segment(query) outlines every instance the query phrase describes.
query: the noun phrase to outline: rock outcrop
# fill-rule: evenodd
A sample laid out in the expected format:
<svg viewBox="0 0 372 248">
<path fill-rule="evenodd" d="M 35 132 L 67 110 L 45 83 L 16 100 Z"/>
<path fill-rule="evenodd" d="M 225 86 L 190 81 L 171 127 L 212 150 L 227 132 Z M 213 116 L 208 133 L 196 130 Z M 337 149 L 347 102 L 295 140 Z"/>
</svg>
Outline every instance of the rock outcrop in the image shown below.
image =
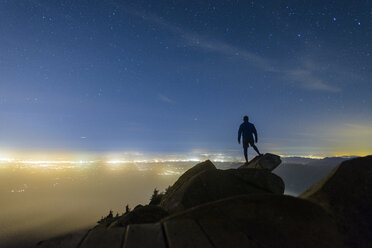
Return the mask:
<svg viewBox="0 0 372 248">
<path fill-rule="evenodd" d="M 238 170 L 234 169 L 224 170 L 219 170 L 211 166 L 209 160 L 196 166 L 198 169 L 196 174 L 194 167 L 185 173 L 186 176 L 181 176 L 165 195 L 160 205 L 162 207 L 170 213 L 176 213 L 205 203 L 233 196 L 244 194 L 257 194 L 270 193 L 280 195 L 284 193 L 284 183 L 281 178 L 272 173 L 267 170 L 257 169 L 250 169 Z M 204 171 L 199 169 L 207 167 Z"/>
<path fill-rule="evenodd" d="M 237 196 L 209 203 L 169 217 L 165 219 L 161 222 L 164 227 L 166 236 L 170 241 L 170 247 L 180 247 L 177 245 L 172 246 L 172 238 L 174 244 L 178 244 L 177 241 L 187 239 L 188 233 L 194 232 L 184 227 L 193 223 L 195 229 L 202 229 L 210 243 L 210 247 L 325 247 L 343 247 L 343 236 L 338 232 L 338 228 L 335 222 L 324 209 L 317 205 L 305 200 L 298 198 L 284 195 L 262 194 L 255 195 L 245 195 Z M 182 237 L 173 237 L 172 232 L 176 231 L 171 229 L 177 226 L 181 228 L 178 235 Z M 194 247 L 204 247 L 198 245 Z"/>
<path fill-rule="evenodd" d="M 216 169 L 215 165 L 209 160 L 207 160 L 194 166 L 181 175 L 179 179 L 170 187 L 169 188 L 166 193 L 163 197 L 161 201 L 161 206 L 164 201 L 169 201 L 178 190 L 180 188 L 186 183 L 194 176 L 204 171 L 211 170 L 216 170 Z"/>
<path fill-rule="evenodd" d="M 274 154 L 268 153 L 265 154 L 261 156 L 257 156 L 249 162 L 244 164 L 238 168 L 241 169 L 246 168 L 263 169 L 267 169 L 270 171 L 272 171 L 281 164 L 281 161 L 280 156 Z"/>
<path fill-rule="evenodd" d="M 347 239 L 347 245 L 354 247 L 367 247 L 372 245 L 372 159 L 372 155 L 367 157 L 351 159 L 342 163 L 337 167 L 326 177 L 314 185 L 299 197 L 318 204 L 328 211 L 334 217 Z"/>
</svg>

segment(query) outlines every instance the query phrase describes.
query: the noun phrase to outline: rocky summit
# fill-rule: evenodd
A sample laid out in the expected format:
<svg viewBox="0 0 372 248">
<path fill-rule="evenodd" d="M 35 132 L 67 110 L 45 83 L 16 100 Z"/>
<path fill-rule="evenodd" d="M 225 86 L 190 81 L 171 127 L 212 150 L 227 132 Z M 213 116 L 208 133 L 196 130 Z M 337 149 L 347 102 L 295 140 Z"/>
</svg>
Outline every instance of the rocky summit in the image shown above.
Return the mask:
<svg viewBox="0 0 372 248">
<path fill-rule="evenodd" d="M 267 170 L 259 169 L 246 169 L 238 170 L 234 169 L 224 170 L 220 170 L 210 166 L 211 162 L 207 161 L 196 166 L 200 169 L 194 173 L 186 172 L 188 174 L 187 181 L 182 175 L 164 196 L 160 204 L 164 209 L 171 213 L 175 213 L 206 203 L 233 196 L 245 194 L 261 194 L 268 193 L 280 195 L 284 193 L 284 183 L 281 178 Z"/>
<path fill-rule="evenodd" d="M 372 156 L 357 158 L 343 162 L 327 176 L 298 197 L 283 195 L 284 189 L 283 179 L 271 172 L 281 163 L 279 155 L 265 154 L 236 169 L 219 170 L 208 160 L 193 167 L 187 171 L 164 193 L 155 192 L 150 204 L 145 206 L 139 205 L 131 211 L 128 207 L 126 214 L 114 217 L 111 213 L 96 226 L 86 233 L 76 233 L 40 242 L 37 247 L 64 247 L 68 248 L 105 247 L 121 248 L 144 247 L 174 248 L 185 247 L 293 247 L 370 247 L 372 243 L 372 167 Z"/>
</svg>

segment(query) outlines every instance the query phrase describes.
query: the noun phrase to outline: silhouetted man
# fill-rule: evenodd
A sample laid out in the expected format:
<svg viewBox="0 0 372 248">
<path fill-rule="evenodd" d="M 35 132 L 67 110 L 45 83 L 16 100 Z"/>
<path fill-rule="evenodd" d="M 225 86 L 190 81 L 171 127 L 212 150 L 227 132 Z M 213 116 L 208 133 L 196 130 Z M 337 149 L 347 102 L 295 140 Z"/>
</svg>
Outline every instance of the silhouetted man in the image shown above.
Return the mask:
<svg viewBox="0 0 372 248">
<path fill-rule="evenodd" d="M 261 155 L 261 154 L 258 149 L 254 143 L 257 143 L 258 139 L 257 133 L 256 129 L 254 125 L 247 120 L 249 120 L 248 116 L 244 116 L 244 119 L 243 117 L 244 122 L 240 125 L 238 133 L 238 142 L 240 145 L 240 140 L 242 135 L 243 137 L 243 142 L 244 154 L 246 162 L 248 163 L 248 158 L 247 151 L 250 144 L 258 154 Z M 255 141 L 253 138 L 253 133 L 255 137 Z"/>
</svg>

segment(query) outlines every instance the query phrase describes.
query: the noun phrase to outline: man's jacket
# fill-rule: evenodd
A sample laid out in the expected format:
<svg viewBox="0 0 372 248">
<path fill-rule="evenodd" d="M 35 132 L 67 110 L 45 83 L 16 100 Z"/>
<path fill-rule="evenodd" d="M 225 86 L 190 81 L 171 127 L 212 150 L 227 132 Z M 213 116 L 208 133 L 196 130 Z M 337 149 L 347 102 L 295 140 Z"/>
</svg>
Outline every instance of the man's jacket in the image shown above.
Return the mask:
<svg viewBox="0 0 372 248">
<path fill-rule="evenodd" d="M 254 134 L 257 141 L 257 132 L 255 127 L 252 123 L 248 122 L 244 122 L 240 125 L 238 133 L 238 140 L 240 143 L 240 139 L 242 135 L 243 137 L 243 141 L 249 141 L 253 142 L 254 141 L 253 137 L 253 133 Z"/>
</svg>

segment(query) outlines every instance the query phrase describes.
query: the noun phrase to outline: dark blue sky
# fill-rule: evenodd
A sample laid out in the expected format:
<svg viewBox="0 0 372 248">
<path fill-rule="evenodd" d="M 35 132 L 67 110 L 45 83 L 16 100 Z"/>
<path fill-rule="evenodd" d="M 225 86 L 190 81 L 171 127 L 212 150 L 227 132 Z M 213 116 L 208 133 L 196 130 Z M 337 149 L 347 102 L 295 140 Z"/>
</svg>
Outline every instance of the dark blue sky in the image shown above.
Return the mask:
<svg viewBox="0 0 372 248">
<path fill-rule="evenodd" d="M 372 87 L 371 77 L 372 3 L 368 1 L 140 1 L 0 1 L 0 151 L 16 151 L 117 152 L 138 151 L 145 153 L 182 154 L 193 152 L 206 152 L 233 155 L 240 154 L 241 147 L 237 143 L 237 128 L 246 113 L 258 129 L 260 149 L 264 152 L 275 152 L 283 154 L 312 155 L 368 154 L 372 151 Z"/>
</svg>

